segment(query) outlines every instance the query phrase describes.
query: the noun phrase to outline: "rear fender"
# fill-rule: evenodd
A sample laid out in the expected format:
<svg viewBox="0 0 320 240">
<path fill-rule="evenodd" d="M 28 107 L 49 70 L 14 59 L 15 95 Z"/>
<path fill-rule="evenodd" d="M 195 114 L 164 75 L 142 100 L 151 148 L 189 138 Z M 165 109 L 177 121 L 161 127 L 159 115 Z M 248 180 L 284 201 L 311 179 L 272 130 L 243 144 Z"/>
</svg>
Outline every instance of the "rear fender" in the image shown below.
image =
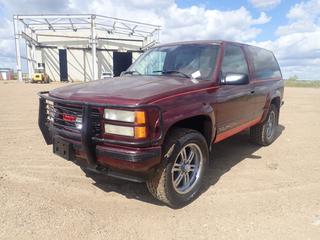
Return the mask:
<svg viewBox="0 0 320 240">
<path fill-rule="evenodd" d="M 281 101 L 282 95 L 280 89 L 277 89 L 277 90 L 267 97 L 267 99 L 266 103 L 264 107 L 263 116 L 262 114 L 261 122 L 265 121 L 266 118 L 268 114 L 269 110 L 272 100 L 276 98 L 280 98 L 280 102 Z M 281 103 L 280 104 L 281 106 Z"/>
</svg>

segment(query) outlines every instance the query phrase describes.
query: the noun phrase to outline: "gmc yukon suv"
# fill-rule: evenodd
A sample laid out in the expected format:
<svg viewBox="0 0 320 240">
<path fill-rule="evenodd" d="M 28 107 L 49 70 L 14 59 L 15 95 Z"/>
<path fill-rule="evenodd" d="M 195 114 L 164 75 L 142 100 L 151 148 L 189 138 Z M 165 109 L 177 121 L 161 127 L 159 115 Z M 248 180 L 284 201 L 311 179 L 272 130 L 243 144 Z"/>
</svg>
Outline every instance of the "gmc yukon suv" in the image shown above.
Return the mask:
<svg viewBox="0 0 320 240">
<path fill-rule="evenodd" d="M 47 92 L 40 92 L 39 126 L 47 144 L 53 144 L 53 152 L 66 159 L 74 161 L 84 169 L 135 182 L 145 182 L 151 194 L 164 203 L 174 208 L 181 207 L 195 199 L 199 194 L 209 160 L 209 152 L 214 148 L 214 144 L 248 128 L 253 142 L 263 146 L 269 145 L 274 141 L 283 97 L 284 84 L 279 66 L 272 52 L 256 47 L 238 43 L 222 41 L 195 41 L 160 45 L 146 51 L 119 77 L 63 87 Z"/>
</svg>

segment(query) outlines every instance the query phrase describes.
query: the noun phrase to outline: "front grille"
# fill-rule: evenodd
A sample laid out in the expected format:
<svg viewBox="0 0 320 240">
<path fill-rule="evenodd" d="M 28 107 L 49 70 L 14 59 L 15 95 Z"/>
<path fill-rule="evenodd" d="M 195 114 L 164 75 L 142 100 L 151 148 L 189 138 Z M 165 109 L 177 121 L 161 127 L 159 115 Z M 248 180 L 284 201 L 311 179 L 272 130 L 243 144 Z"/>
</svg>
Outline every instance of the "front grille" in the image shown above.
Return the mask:
<svg viewBox="0 0 320 240">
<path fill-rule="evenodd" d="M 53 126 L 57 128 L 75 133 L 79 133 L 80 134 L 82 126 L 83 114 L 83 107 L 80 105 L 65 104 L 50 102 L 47 101 L 47 116 L 48 120 Z M 93 134 L 96 135 L 100 134 L 101 131 L 100 114 L 98 109 L 92 109 L 91 116 L 93 124 Z"/>
</svg>

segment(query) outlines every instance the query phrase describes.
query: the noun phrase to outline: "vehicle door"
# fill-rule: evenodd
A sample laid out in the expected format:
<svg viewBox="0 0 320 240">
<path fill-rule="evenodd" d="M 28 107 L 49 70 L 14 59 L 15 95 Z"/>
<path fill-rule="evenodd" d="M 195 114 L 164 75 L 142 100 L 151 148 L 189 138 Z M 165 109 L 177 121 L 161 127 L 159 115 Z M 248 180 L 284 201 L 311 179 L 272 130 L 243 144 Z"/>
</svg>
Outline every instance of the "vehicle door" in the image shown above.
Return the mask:
<svg viewBox="0 0 320 240">
<path fill-rule="evenodd" d="M 249 82 L 249 76 L 248 63 L 242 46 L 227 43 L 224 46 L 224 53 L 221 65 L 220 87 L 217 92 L 216 116 L 217 120 L 217 133 L 220 134 L 238 128 L 247 123 L 253 120 L 252 108 L 254 104 L 252 97 L 252 88 Z M 248 78 L 248 82 L 240 85 L 225 84 L 222 80 L 229 74 L 245 74 Z"/>
</svg>

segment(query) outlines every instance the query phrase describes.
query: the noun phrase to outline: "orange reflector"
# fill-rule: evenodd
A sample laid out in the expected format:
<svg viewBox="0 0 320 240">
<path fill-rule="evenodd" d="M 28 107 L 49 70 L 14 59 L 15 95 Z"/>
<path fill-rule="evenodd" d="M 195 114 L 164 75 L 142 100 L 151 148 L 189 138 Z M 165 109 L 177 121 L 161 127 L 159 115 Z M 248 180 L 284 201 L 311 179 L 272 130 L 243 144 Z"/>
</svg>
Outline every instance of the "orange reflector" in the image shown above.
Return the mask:
<svg viewBox="0 0 320 240">
<path fill-rule="evenodd" d="M 145 112 L 143 111 L 136 111 L 135 114 L 135 123 L 138 124 L 145 124 L 146 122 L 145 116 Z"/>
<path fill-rule="evenodd" d="M 135 127 L 135 138 L 146 138 L 146 127 Z"/>
</svg>

